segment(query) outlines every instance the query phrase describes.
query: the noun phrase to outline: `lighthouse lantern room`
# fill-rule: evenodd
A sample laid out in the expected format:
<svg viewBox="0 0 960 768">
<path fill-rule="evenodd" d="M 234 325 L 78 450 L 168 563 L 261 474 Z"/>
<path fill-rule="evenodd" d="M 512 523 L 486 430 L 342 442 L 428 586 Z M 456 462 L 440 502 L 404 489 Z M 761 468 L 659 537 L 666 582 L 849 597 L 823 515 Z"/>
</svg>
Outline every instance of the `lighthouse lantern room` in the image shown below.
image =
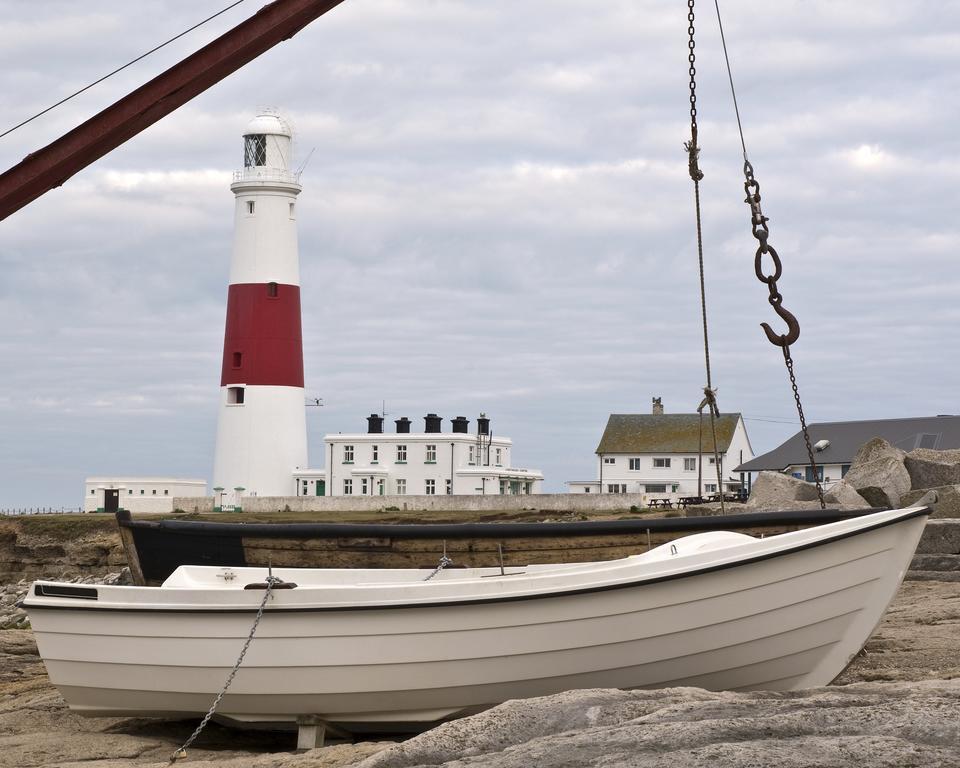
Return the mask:
<svg viewBox="0 0 960 768">
<path fill-rule="evenodd" d="M 279 115 L 264 112 L 251 121 L 244 133 L 244 168 L 234 174 L 235 217 L 221 377 L 221 387 L 214 469 L 214 486 L 224 489 L 224 496 L 237 497 L 244 495 L 277 496 L 296 495 L 294 471 L 307 467 L 307 456 L 296 203 L 301 188 L 297 174 L 292 171 L 292 130 Z"/>
</svg>

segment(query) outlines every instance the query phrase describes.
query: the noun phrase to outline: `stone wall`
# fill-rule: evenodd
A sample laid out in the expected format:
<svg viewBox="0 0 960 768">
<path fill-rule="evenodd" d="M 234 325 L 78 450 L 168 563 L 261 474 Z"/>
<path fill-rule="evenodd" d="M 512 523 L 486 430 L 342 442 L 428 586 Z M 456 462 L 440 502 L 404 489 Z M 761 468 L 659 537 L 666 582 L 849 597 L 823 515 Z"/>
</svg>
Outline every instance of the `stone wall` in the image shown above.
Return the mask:
<svg viewBox="0 0 960 768">
<path fill-rule="evenodd" d="M 522 509 L 550 511 L 627 511 L 633 507 L 642 508 L 644 494 L 559 494 L 504 495 L 430 495 L 376 496 L 319 496 L 265 497 L 249 496 L 243 498 L 243 511 L 260 513 L 278 511 L 332 512 L 393 510 L 482 511 L 504 511 Z M 214 497 L 185 498 L 179 497 L 173 500 L 174 508 L 188 512 L 211 513 L 214 507 Z"/>
</svg>

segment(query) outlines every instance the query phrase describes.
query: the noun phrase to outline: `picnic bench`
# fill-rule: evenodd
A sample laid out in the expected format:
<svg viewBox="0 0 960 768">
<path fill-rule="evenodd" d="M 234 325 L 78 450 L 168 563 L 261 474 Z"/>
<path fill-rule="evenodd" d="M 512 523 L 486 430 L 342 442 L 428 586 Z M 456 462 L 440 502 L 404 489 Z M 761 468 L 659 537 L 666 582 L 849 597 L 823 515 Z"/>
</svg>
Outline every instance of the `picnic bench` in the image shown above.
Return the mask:
<svg viewBox="0 0 960 768">
<path fill-rule="evenodd" d="M 655 499 L 649 499 L 648 504 L 649 508 L 653 509 L 660 508 L 673 508 L 673 502 L 668 498 L 657 498 Z"/>
</svg>

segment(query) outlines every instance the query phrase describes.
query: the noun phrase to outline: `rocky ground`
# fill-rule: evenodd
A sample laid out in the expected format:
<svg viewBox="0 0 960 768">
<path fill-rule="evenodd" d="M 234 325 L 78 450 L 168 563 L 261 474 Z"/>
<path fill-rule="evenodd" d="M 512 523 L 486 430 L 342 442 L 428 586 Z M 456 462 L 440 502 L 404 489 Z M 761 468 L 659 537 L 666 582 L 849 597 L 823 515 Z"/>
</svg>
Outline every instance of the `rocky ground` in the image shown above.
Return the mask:
<svg viewBox="0 0 960 768">
<path fill-rule="evenodd" d="M 453 722 L 404 743 L 337 744 L 298 755 L 293 753 L 294 735 L 233 731 L 211 724 L 181 764 L 225 768 L 319 768 L 323 767 L 408 768 L 429 766 L 510 768 L 578 766 L 761 767 L 859 766 L 960 766 L 960 586 L 956 582 L 908 581 L 865 651 L 834 686 L 798 693 L 712 693 L 697 689 L 625 692 L 613 690 L 577 691 L 529 701 L 510 702 L 475 717 Z M 111 768 L 166 765 L 172 751 L 190 735 L 196 721 L 162 722 L 131 719 L 84 719 L 70 713 L 47 678 L 29 628 L 0 630 L 0 765 L 7 767 Z"/>
</svg>

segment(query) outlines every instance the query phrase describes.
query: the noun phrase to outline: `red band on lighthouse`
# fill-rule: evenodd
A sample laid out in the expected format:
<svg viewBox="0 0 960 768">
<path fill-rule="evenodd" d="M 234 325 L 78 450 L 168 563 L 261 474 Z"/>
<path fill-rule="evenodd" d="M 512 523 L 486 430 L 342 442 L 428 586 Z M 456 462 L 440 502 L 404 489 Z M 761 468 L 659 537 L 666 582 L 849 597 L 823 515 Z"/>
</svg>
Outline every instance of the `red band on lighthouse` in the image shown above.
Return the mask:
<svg viewBox="0 0 960 768">
<path fill-rule="evenodd" d="M 265 283 L 261 284 L 233 284 L 229 286 L 221 381 L 221 387 L 236 384 L 304 387 L 301 321 L 300 287 L 287 284 Z"/>
</svg>

